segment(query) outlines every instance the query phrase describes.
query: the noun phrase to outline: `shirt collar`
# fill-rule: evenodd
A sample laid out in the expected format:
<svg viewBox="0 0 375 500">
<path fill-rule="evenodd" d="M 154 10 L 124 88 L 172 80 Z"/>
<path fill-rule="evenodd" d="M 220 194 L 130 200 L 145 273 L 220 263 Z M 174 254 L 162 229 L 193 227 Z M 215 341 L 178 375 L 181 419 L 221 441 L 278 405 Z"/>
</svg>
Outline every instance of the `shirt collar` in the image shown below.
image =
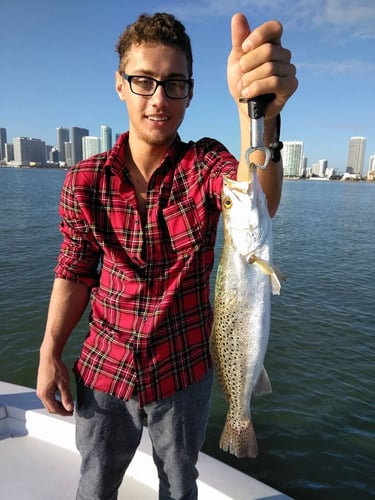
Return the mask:
<svg viewBox="0 0 375 500">
<path fill-rule="evenodd" d="M 121 177 L 125 166 L 126 169 L 126 155 L 125 157 L 126 146 L 129 140 L 129 132 L 124 132 L 118 139 L 116 143 L 109 152 L 108 157 L 103 167 L 108 171 L 111 171 L 112 173 Z M 180 136 L 177 133 L 175 140 L 168 150 L 161 164 L 162 165 L 175 165 L 181 156 L 182 152 L 184 149 L 184 144 L 181 140 Z"/>
</svg>

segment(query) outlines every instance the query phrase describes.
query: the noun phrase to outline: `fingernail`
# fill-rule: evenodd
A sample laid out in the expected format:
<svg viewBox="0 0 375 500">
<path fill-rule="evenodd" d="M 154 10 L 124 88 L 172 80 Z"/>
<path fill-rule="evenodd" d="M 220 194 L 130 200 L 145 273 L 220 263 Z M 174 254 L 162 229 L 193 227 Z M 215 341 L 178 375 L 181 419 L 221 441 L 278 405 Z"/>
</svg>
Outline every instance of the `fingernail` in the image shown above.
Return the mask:
<svg viewBox="0 0 375 500">
<path fill-rule="evenodd" d="M 242 46 L 242 50 L 245 52 L 247 52 L 253 49 L 253 45 L 252 41 L 248 38 L 243 42 Z"/>
</svg>

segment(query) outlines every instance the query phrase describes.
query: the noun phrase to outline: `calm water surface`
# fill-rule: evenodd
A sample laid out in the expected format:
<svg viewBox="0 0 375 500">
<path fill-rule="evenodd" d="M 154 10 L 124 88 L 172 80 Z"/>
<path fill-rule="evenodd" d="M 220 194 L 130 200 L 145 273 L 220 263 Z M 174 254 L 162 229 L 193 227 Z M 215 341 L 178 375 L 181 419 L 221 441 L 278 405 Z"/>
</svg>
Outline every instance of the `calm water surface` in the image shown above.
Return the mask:
<svg viewBox="0 0 375 500">
<path fill-rule="evenodd" d="M 237 459 L 218 449 L 218 442 L 226 412 L 226 404 L 218 389 L 214 390 L 212 411 L 207 432 L 205 451 L 298 499 L 305 500 L 315 499 L 366 500 L 375 497 L 375 311 L 374 271 L 375 235 L 375 184 L 308 181 L 285 181 L 280 210 L 274 220 L 275 248 L 274 255 L 276 263 L 288 275 L 280 296 L 273 300 L 272 333 L 266 359 L 266 366 L 273 385 L 273 393 L 268 397 L 253 399 L 252 407 L 260 454 L 257 460 Z M 61 240 L 57 228 L 58 223 L 57 204 L 65 172 L 57 170 L 0 168 L 0 315 L 0 379 L 35 387 L 38 351 L 42 336 L 56 257 Z M 66 352 L 66 362 L 72 365 L 86 331 L 84 320 L 72 336 Z"/>
</svg>

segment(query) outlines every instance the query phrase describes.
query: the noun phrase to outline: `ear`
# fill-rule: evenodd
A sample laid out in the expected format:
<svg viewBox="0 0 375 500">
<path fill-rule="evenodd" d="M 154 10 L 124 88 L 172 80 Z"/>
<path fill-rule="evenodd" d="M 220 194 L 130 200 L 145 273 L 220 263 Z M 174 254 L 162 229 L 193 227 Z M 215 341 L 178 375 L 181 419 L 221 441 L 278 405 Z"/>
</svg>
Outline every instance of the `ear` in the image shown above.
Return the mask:
<svg viewBox="0 0 375 500">
<path fill-rule="evenodd" d="M 126 100 L 125 93 L 125 83 L 123 78 L 119 72 L 120 71 L 116 71 L 115 76 L 115 85 L 116 91 L 121 101 L 125 101 Z"/>
</svg>

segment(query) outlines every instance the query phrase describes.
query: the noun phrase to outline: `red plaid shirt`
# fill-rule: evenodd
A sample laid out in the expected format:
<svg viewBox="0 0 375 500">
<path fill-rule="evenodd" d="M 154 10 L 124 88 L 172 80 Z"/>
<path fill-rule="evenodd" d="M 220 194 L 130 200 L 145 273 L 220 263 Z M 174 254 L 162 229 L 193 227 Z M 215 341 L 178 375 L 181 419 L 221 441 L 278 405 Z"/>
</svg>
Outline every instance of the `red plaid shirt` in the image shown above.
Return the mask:
<svg viewBox="0 0 375 500">
<path fill-rule="evenodd" d="M 61 193 L 60 212 L 62 219 L 60 228 L 64 238 L 56 269 L 56 277 L 82 282 L 92 287 L 90 328 L 74 370 L 87 386 L 129 400 L 135 388 L 141 405 L 169 396 L 199 380 L 211 365 L 209 343 L 212 321 L 212 311 L 209 298 L 209 277 L 213 265 L 216 230 L 221 208 L 220 201 L 223 173 L 235 179 L 238 162 L 220 143 L 211 139 L 203 139 L 198 142 L 182 143 L 178 137 L 161 164 L 152 176 L 147 189 L 147 220 L 144 228 L 137 207 L 136 194 L 128 173 L 124 153 L 128 135 L 124 133 L 111 151 L 95 156 L 76 165 L 68 173 Z"/>
</svg>

